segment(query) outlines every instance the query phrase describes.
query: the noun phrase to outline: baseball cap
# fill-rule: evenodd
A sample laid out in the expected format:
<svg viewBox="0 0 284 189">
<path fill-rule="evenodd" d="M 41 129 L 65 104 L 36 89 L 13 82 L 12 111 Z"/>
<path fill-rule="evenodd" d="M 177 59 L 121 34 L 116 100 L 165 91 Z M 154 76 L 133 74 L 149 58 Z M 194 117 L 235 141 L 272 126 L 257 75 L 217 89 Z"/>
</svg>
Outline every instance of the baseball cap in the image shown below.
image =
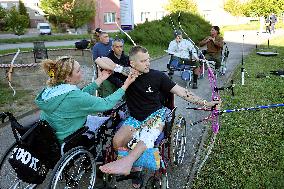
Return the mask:
<svg viewBox="0 0 284 189">
<path fill-rule="evenodd" d="M 179 30 L 175 30 L 174 33 L 174 37 L 177 37 L 178 35 L 182 35 L 182 32 Z"/>
<path fill-rule="evenodd" d="M 96 28 L 95 31 L 99 33 L 103 32 L 102 31 L 102 29 L 100 28 Z"/>
</svg>

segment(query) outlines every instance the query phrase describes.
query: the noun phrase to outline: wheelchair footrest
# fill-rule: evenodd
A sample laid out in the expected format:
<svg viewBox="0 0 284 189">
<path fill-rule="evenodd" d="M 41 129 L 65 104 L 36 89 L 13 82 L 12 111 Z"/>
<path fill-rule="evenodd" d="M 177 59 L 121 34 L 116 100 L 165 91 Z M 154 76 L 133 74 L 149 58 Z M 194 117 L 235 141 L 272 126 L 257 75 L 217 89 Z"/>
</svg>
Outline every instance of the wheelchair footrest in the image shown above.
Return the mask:
<svg viewBox="0 0 284 189">
<path fill-rule="evenodd" d="M 140 176 L 140 172 L 138 171 L 136 172 L 132 172 L 128 175 L 122 175 L 116 176 L 116 181 L 118 182 L 131 179 L 139 178 Z"/>
</svg>

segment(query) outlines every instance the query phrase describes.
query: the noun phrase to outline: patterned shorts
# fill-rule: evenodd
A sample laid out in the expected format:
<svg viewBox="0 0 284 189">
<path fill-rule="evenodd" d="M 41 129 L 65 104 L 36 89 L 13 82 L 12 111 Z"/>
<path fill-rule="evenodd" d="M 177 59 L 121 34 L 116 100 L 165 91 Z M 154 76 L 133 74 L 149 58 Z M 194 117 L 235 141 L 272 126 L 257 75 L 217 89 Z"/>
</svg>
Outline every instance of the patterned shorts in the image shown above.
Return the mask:
<svg viewBox="0 0 284 189">
<path fill-rule="evenodd" d="M 140 126 L 146 125 L 151 127 L 151 124 L 154 124 L 158 122 L 154 120 L 158 120 L 164 123 L 166 119 L 166 114 L 169 109 L 165 108 L 162 108 L 158 110 L 149 115 L 145 120 L 141 121 L 138 120 L 130 116 L 124 121 L 123 126 L 130 126 L 136 129 L 140 129 L 142 127 Z"/>
</svg>

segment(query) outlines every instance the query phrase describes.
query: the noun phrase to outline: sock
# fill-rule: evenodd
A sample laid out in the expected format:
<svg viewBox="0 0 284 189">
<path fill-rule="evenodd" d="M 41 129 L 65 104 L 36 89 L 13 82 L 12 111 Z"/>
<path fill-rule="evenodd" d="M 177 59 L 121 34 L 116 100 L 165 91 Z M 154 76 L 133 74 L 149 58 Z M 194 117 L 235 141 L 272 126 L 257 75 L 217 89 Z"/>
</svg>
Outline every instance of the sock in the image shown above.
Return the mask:
<svg viewBox="0 0 284 189">
<path fill-rule="evenodd" d="M 199 75 L 193 74 L 193 82 L 197 84 L 198 76 Z"/>
</svg>

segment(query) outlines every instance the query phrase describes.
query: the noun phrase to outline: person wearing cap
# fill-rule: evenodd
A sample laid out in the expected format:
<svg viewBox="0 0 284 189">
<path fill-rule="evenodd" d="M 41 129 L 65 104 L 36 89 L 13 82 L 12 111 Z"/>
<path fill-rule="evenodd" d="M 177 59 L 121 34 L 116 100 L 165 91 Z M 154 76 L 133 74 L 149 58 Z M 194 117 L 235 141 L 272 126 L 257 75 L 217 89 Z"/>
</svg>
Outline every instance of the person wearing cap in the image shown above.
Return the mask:
<svg viewBox="0 0 284 189">
<path fill-rule="evenodd" d="M 207 60 L 214 61 L 215 63 L 215 68 L 216 70 L 220 68 L 221 66 L 221 56 L 222 50 L 224 43 L 223 37 L 220 36 L 220 28 L 217 26 L 212 26 L 210 33 L 210 36 L 208 36 L 202 40 L 199 44 L 200 47 L 207 45 L 207 51 L 205 56 Z"/>
<path fill-rule="evenodd" d="M 99 35 L 102 31 L 102 29 L 100 28 L 96 28 L 96 29 L 92 31 L 90 43 L 91 50 L 95 44 L 99 41 Z"/>
<path fill-rule="evenodd" d="M 193 78 L 193 83 L 192 87 L 193 89 L 197 89 L 197 82 L 200 72 L 200 65 L 198 56 L 197 51 L 194 46 L 189 40 L 183 39 L 182 34 L 183 33 L 179 30 L 175 30 L 174 33 L 174 35 L 175 39 L 170 42 L 167 52 L 171 55 L 172 55 L 171 60 L 170 62 L 175 59 L 178 59 L 180 63 L 185 63 L 194 66 L 193 73 L 194 71 Z"/>
</svg>

